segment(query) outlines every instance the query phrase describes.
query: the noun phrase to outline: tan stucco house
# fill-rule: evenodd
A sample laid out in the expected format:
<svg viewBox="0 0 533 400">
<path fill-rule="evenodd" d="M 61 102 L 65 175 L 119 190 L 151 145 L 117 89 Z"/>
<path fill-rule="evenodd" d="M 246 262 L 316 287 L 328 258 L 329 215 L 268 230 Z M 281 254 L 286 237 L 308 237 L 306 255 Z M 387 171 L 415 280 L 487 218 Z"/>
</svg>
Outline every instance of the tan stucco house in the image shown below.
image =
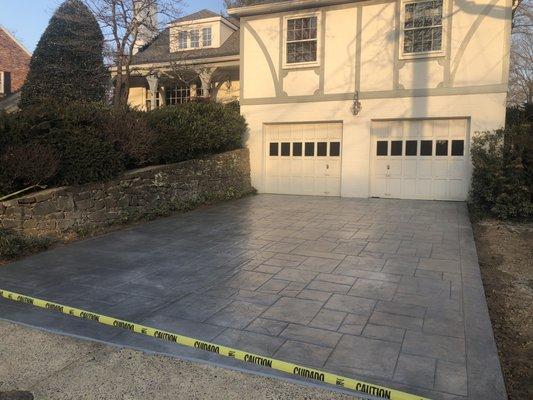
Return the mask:
<svg viewBox="0 0 533 400">
<path fill-rule="evenodd" d="M 224 102 L 238 100 L 239 94 L 239 27 L 238 20 L 220 15 L 208 10 L 202 10 L 173 22 L 146 46 L 140 49 L 132 58 L 133 79 L 129 95 L 129 104 L 142 109 L 151 109 L 152 96 L 146 76 L 152 71 L 156 71 L 159 77 L 156 98 L 157 106 L 177 104 L 189 101 L 197 97 L 211 97 Z"/>
<path fill-rule="evenodd" d="M 251 155 L 253 185 L 261 192 L 333 196 L 452 200 L 467 199 L 471 170 L 469 151 L 474 132 L 497 129 L 504 126 L 513 0 L 309 0 L 281 1 L 277 0 L 228 10 L 229 17 L 202 15 L 180 21 L 138 54 L 138 60 L 153 61 L 148 55 L 156 52 L 156 42 L 161 51 L 182 60 L 188 50 L 192 57 L 181 62 L 222 72 L 222 77 L 197 80 L 197 85 L 178 89 L 190 96 L 199 86 L 221 99 L 237 89 L 242 111 L 249 125 L 247 142 Z M 205 49 L 198 48 L 198 38 L 204 23 L 215 23 L 227 32 Z M 139 105 L 148 99 L 145 84 L 132 97 Z M 174 101 L 166 86 L 158 98 Z M 230 83 L 221 93 L 222 84 L 229 75 Z M 234 49 L 236 39 L 240 49 Z"/>
</svg>

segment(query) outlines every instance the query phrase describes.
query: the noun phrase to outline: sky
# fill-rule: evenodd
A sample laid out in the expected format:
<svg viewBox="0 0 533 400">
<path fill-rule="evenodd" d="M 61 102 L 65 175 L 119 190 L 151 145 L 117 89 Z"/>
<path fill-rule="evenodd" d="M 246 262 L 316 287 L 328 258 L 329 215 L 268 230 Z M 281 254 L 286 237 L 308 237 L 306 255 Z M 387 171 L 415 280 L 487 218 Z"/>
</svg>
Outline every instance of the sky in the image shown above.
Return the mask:
<svg viewBox="0 0 533 400">
<path fill-rule="evenodd" d="M 51 16 L 62 0 L 0 0 L 0 24 L 9 30 L 28 50 L 33 51 L 41 35 L 44 31 Z M 216 12 L 220 12 L 224 9 L 223 0 L 184 0 L 183 9 L 184 14 L 188 14 L 206 8 Z"/>
</svg>

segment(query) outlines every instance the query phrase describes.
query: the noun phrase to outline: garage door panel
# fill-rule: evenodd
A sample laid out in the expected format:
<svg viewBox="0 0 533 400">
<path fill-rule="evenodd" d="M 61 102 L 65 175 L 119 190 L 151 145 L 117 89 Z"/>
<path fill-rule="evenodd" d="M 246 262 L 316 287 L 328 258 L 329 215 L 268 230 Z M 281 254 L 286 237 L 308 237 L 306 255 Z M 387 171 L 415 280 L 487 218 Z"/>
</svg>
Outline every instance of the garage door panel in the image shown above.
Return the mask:
<svg viewBox="0 0 533 400">
<path fill-rule="evenodd" d="M 371 192 L 371 196 L 421 199 L 450 200 L 466 200 L 468 190 L 467 167 L 468 119 L 437 119 L 372 122 Z"/>
<path fill-rule="evenodd" d="M 465 177 L 465 165 L 464 161 L 455 160 L 451 160 L 449 163 L 449 174 L 450 178 L 455 179 L 464 179 Z"/>
<path fill-rule="evenodd" d="M 451 198 L 455 200 L 459 200 L 463 199 L 467 196 L 467 192 L 465 192 L 465 188 L 463 184 L 462 180 L 453 180 L 451 181 L 450 182 L 450 194 Z"/>
<path fill-rule="evenodd" d="M 446 178 L 448 175 L 448 161 L 446 160 L 434 160 L 433 163 L 432 169 L 433 175 L 432 173 L 433 178 Z"/>
<path fill-rule="evenodd" d="M 430 199 L 432 195 L 432 180 L 428 179 L 417 180 L 417 198 L 422 199 Z"/>
<path fill-rule="evenodd" d="M 435 179 L 437 180 L 433 180 L 433 185 L 432 189 L 433 195 L 437 197 L 438 198 L 448 198 L 448 181 L 446 180 L 441 180 Z"/>
<path fill-rule="evenodd" d="M 389 172 L 389 176 L 394 177 L 401 177 L 402 175 L 402 160 L 394 159 L 390 161 L 389 161 L 388 165 L 390 166 Z"/>
<path fill-rule="evenodd" d="M 409 159 L 411 160 L 406 160 L 404 161 L 403 176 L 407 178 L 416 178 L 418 173 L 418 164 L 417 159 L 413 160 Z"/>
<path fill-rule="evenodd" d="M 433 174 L 432 169 L 432 160 L 430 159 L 420 159 L 418 163 L 418 177 L 421 178 L 431 178 Z"/>
<path fill-rule="evenodd" d="M 304 164 L 303 159 L 293 159 L 290 164 L 291 171 L 291 176 L 299 176 L 303 175 L 304 169 Z"/>
<path fill-rule="evenodd" d="M 402 191 L 403 195 L 407 198 L 417 198 L 418 191 L 417 186 L 417 179 L 404 179 L 402 183 Z"/>
<path fill-rule="evenodd" d="M 389 188 L 388 186 L 389 197 L 397 198 L 401 198 L 402 196 L 402 180 L 400 179 L 389 179 Z"/>
<path fill-rule="evenodd" d="M 342 137 L 342 123 L 301 123 L 299 124 L 279 124 L 265 125 L 264 139 L 266 143 L 264 176 L 265 191 L 272 193 L 281 193 L 340 196 Z M 335 142 L 334 147 L 330 144 Z"/>
</svg>

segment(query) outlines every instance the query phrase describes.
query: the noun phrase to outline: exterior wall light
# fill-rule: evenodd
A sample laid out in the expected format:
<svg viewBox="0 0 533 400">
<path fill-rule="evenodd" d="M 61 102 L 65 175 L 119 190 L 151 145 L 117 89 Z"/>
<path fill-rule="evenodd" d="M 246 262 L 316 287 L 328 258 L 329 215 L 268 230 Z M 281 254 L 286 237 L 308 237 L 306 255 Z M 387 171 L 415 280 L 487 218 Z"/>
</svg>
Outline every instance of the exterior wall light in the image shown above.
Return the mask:
<svg viewBox="0 0 533 400">
<path fill-rule="evenodd" d="M 361 102 L 359 99 L 359 92 L 355 90 L 353 104 L 351 108 L 352 112 L 353 115 L 356 116 L 359 114 L 362 108 Z"/>
</svg>

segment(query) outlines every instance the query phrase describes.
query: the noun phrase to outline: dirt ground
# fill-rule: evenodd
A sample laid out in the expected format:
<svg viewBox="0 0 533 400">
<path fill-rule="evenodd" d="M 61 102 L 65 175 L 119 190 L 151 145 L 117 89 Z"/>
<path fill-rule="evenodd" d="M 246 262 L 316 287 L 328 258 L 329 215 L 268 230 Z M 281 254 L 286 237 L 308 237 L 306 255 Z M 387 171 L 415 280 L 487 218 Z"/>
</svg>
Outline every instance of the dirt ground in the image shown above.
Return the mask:
<svg viewBox="0 0 533 400">
<path fill-rule="evenodd" d="M 151 355 L 128 349 L 124 349 L 44 332 L 22 326 L 0 321 L 0 400 L 69 400 L 73 399 L 96 400 L 129 400 L 140 399 L 163 400 L 197 400 L 212 399 L 223 400 L 244 399 L 257 400 L 350 400 L 354 397 L 320 388 L 305 386 L 291 382 L 158 355 Z"/>
<path fill-rule="evenodd" d="M 479 261 L 491 318 L 510 400 L 533 399 L 533 225 L 513 224 L 490 220 L 485 220 L 474 224 L 474 228 Z"/>
</svg>

